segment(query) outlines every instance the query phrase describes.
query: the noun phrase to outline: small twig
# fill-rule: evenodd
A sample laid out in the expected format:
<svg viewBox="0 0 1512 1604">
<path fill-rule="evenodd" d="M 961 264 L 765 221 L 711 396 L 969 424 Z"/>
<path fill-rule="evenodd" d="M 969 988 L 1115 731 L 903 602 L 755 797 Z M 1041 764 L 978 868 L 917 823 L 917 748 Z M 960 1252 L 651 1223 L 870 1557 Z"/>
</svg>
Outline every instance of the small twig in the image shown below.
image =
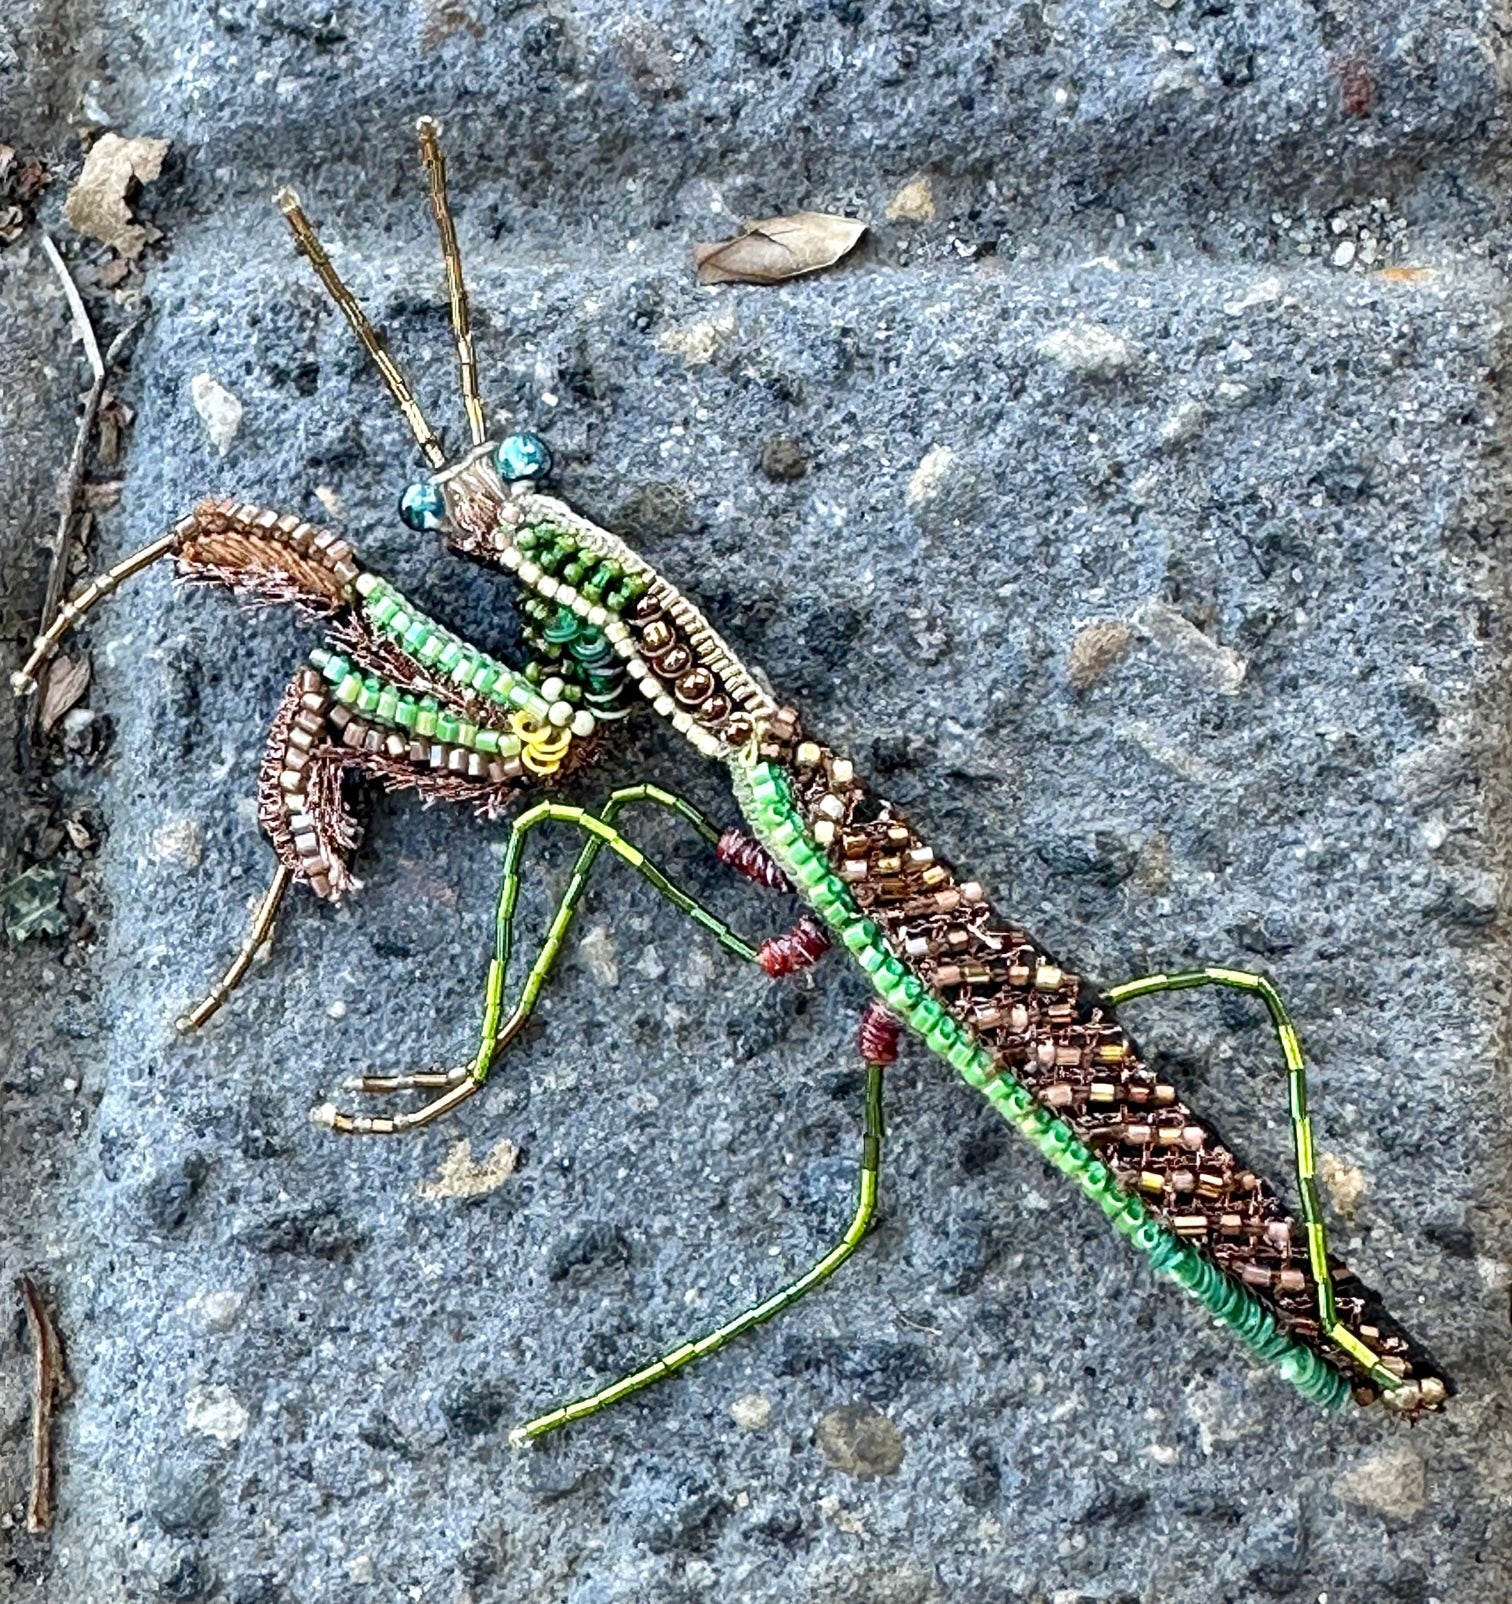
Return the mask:
<svg viewBox="0 0 1512 1604">
<path fill-rule="evenodd" d="M 26 1520 L 28 1532 L 44 1533 L 50 1530 L 53 1520 L 52 1432 L 55 1403 L 71 1389 L 57 1328 L 37 1286 L 28 1276 L 21 1275 L 16 1283 L 24 1302 L 35 1351 L 32 1435 L 32 1485 Z"/>
<path fill-rule="evenodd" d="M 943 1337 L 944 1333 L 941 1329 L 920 1323 L 910 1318 L 894 1305 L 894 1316 L 903 1324 L 911 1329 L 939 1337 Z"/>
<path fill-rule="evenodd" d="M 118 335 L 103 358 L 79 289 L 52 239 L 44 231 L 40 236 L 42 248 L 61 283 L 92 372 L 92 381 L 81 417 L 60 498 L 59 519 L 38 633 L 44 633 L 55 617 L 62 598 L 67 573 L 69 536 L 78 510 L 89 445 L 95 431 L 109 367 L 131 333 L 132 327 Z M 30 716 L 34 722 L 41 702 L 40 694 L 33 702 Z"/>
</svg>

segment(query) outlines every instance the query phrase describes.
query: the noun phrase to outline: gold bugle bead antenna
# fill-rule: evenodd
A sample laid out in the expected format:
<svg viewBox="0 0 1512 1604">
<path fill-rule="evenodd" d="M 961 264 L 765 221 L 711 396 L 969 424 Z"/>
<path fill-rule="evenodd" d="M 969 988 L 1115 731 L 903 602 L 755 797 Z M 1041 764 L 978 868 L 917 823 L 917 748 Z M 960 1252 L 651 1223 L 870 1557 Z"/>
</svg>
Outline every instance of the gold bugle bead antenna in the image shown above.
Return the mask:
<svg viewBox="0 0 1512 1604">
<path fill-rule="evenodd" d="M 484 412 L 479 393 L 477 365 L 458 241 L 447 197 L 445 162 L 440 143 L 441 125 L 432 117 L 424 116 L 417 120 L 416 129 L 428 178 L 430 198 L 442 248 L 454 341 L 459 365 L 463 402 L 473 446 L 482 445 L 487 438 Z"/>
<path fill-rule="evenodd" d="M 445 451 L 425 417 L 409 385 L 385 346 L 382 336 L 367 317 L 329 259 L 295 192 L 287 188 L 279 190 L 274 198 L 295 237 L 297 246 L 308 259 L 329 295 L 335 301 L 384 380 L 433 470 L 443 468 L 447 460 Z"/>
</svg>

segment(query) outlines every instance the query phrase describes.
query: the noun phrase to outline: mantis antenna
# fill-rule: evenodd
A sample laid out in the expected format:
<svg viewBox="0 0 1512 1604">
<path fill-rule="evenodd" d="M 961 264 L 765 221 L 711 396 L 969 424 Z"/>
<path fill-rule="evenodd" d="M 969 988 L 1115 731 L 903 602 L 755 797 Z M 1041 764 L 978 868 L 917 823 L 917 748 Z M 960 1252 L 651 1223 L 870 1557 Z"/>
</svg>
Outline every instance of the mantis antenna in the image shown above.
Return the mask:
<svg viewBox="0 0 1512 1604">
<path fill-rule="evenodd" d="M 440 145 L 441 125 L 432 117 L 424 116 L 417 120 L 416 128 L 429 183 L 429 193 L 442 248 L 454 340 L 459 365 L 463 402 L 474 447 L 486 443 L 485 417 L 479 393 L 477 366 L 457 237 L 447 198 L 445 163 Z"/>
<path fill-rule="evenodd" d="M 380 332 L 373 326 L 329 259 L 293 190 L 284 188 L 274 198 L 295 237 L 298 248 L 307 257 L 328 293 L 339 307 L 383 379 L 433 470 L 443 468 L 448 460 L 443 447 L 425 417 L 407 381 L 389 353 Z"/>
</svg>

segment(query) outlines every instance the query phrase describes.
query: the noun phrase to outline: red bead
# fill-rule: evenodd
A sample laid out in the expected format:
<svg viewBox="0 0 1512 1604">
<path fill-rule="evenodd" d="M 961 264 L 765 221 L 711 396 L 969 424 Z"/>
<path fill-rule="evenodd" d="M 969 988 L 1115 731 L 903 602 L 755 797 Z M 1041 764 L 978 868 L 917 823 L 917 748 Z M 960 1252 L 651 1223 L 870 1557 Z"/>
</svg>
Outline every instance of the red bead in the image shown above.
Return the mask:
<svg viewBox="0 0 1512 1604">
<path fill-rule="evenodd" d="M 784 976 L 812 966 L 829 947 L 828 939 L 813 920 L 804 915 L 790 932 L 763 941 L 757 956 L 763 969 L 773 977 Z"/>
<path fill-rule="evenodd" d="M 769 889 L 786 892 L 793 890 L 790 881 L 777 863 L 759 842 L 746 836 L 737 829 L 731 828 L 722 835 L 716 849 L 719 860 L 752 881 Z"/>
<path fill-rule="evenodd" d="M 862 1014 L 858 1030 L 858 1047 L 863 1060 L 869 1064 L 890 1064 L 896 1061 L 901 1030 L 901 1023 L 879 999 L 873 999 Z"/>
</svg>

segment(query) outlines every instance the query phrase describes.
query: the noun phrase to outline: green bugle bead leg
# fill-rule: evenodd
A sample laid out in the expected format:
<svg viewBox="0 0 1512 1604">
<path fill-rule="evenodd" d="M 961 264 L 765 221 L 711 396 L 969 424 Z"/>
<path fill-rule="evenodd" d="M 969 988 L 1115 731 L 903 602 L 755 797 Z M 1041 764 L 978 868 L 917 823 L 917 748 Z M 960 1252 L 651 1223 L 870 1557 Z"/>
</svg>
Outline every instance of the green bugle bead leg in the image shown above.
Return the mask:
<svg viewBox="0 0 1512 1604">
<path fill-rule="evenodd" d="M 1144 996 L 1211 985 L 1224 986 L 1258 996 L 1265 1003 L 1287 1068 L 1296 1178 L 1306 1232 L 1310 1270 L 1316 1285 L 1320 1326 L 1329 1339 L 1351 1356 L 1390 1395 L 1407 1385 L 1377 1354 L 1339 1320 L 1328 1257 L 1327 1236 L 1317 1187 L 1313 1135 L 1307 1097 L 1306 1072 L 1298 1034 L 1277 988 L 1267 977 L 1245 971 L 1212 967 L 1147 976 L 1104 990 L 1103 997 L 1111 1007 Z"/>
<path fill-rule="evenodd" d="M 670 1376 L 695 1361 L 718 1352 L 746 1332 L 782 1313 L 824 1282 L 857 1250 L 871 1225 L 876 1211 L 883 1134 L 882 1097 L 883 1067 L 879 1062 L 867 1065 L 865 1104 L 865 1132 L 854 1215 L 841 1240 L 798 1278 L 697 1340 L 685 1342 L 642 1368 L 601 1389 L 515 1427 L 509 1434 L 510 1445 L 521 1448 L 551 1431 L 593 1415 Z"/>
<path fill-rule="evenodd" d="M 616 790 L 598 813 L 548 800 L 537 804 L 514 820 L 505 854 L 495 924 L 495 948 L 488 972 L 479 1044 L 471 1063 L 451 1070 L 392 1076 L 356 1076 L 344 1083 L 348 1092 L 383 1095 L 415 1089 L 439 1090 L 442 1094 L 413 1112 L 386 1116 L 348 1115 L 329 1103 L 316 1108 L 310 1117 L 318 1124 L 346 1134 L 391 1134 L 423 1125 L 453 1110 L 481 1087 L 496 1059 L 529 1020 L 545 982 L 560 955 L 567 931 L 586 888 L 590 872 L 605 846 L 635 869 L 665 898 L 736 956 L 754 963 L 757 951 L 683 891 L 614 827 L 614 819 L 631 803 L 651 803 L 672 811 L 689 823 L 709 846 L 717 844 L 718 832 L 690 803 L 654 785 L 644 784 Z M 554 822 L 572 825 L 587 835 L 539 952 L 510 1013 L 504 1015 L 504 989 L 513 948 L 513 923 L 522 877 L 520 867 L 527 836 L 541 825 Z"/>
</svg>

